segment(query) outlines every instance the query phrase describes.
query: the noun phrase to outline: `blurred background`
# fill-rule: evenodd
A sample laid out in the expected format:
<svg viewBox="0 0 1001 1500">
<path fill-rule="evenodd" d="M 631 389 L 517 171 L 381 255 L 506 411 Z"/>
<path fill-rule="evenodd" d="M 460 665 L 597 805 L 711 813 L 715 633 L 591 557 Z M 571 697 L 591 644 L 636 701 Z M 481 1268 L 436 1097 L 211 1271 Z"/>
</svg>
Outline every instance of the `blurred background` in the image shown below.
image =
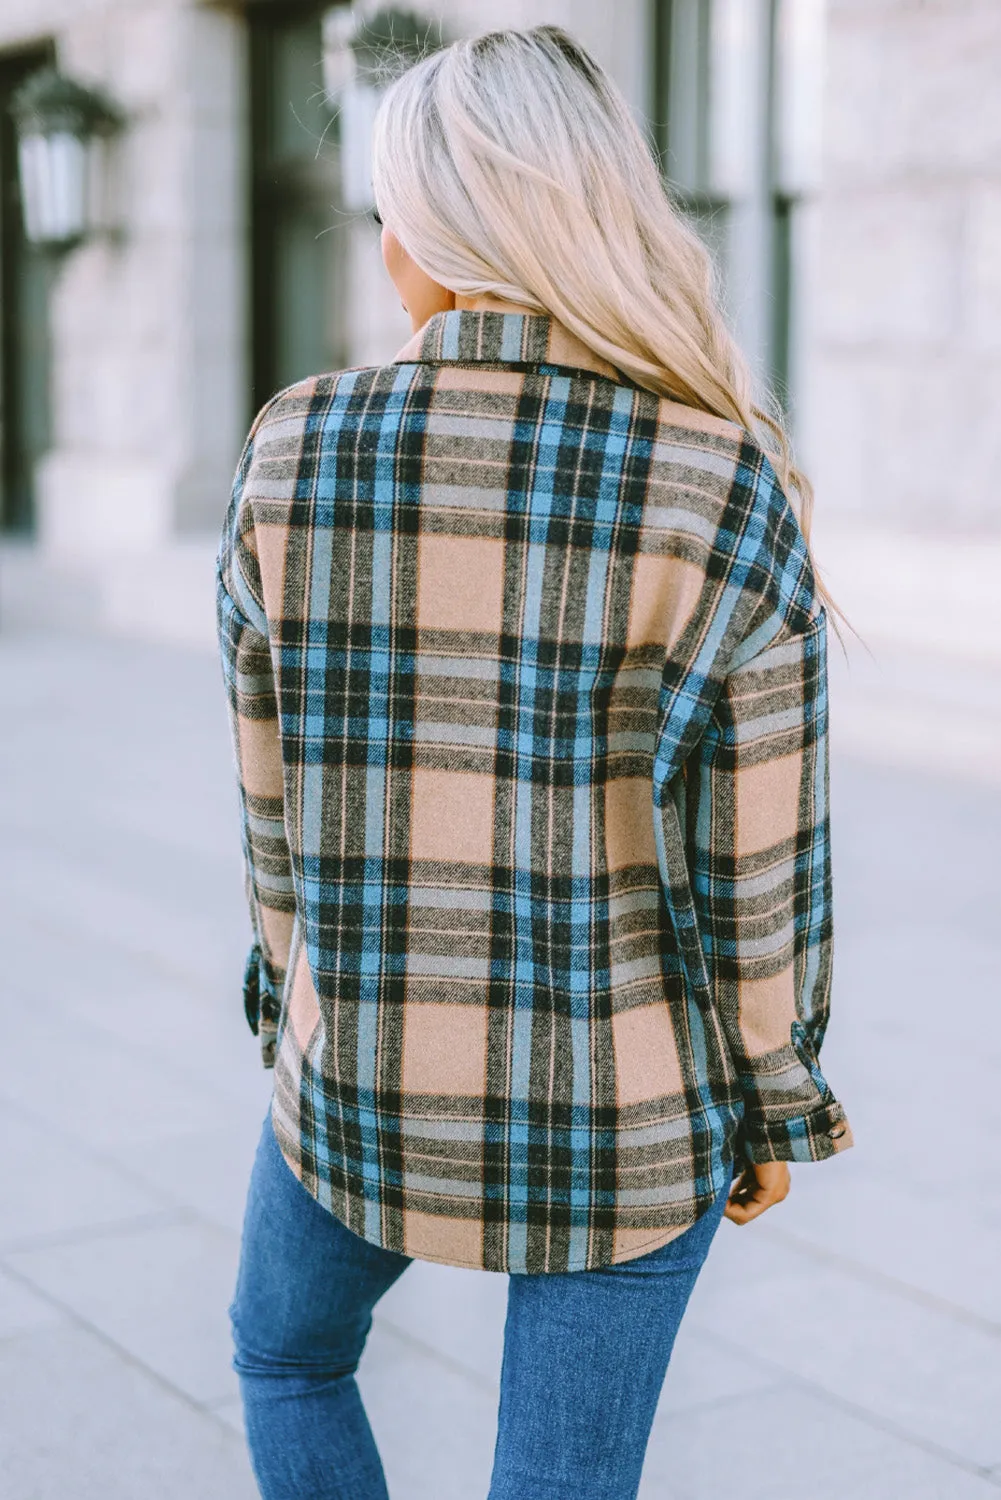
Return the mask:
<svg viewBox="0 0 1001 1500">
<path fill-rule="evenodd" d="M 213 638 L 213 558 L 236 459 L 253 413 L 278 387 L 325 368 L 391 360 L 409 328 L 383 273 L 369 198 L 366 135 L 376 94 L 360 40 L 555 22 L 571 28 L 623 86 L 678 196 L 718 258 L 730 318 L 761 376 L 778 391 L 817 493 L 814 550 L 830 587 L 858 633 L 832 652 L 834 831 L 838 958 L 826 1067 L 855 1127 L 858 1149 L 820 1168 L 798 1169 L 789 1203 L 744 1233 L 725 1225 L 684 1329 L 652 1440 L 643 1500 L 989 1498 L 1001 1489 L 1001 1217 L 994 1144 L 1001 1125 L 1001 148 L 1001 3 L 983 0 L 428 0 L 416 15 L 314 0 L 0 0 L 0 930 L 5 958 L 0 1007 L 8 1058 L 0 1077 L 0 1494 L 7 1500 L 252 1496 L 225 1328 L 246 1176 L 268 1093 L 239 998 L 245 938 L 235 798 Z M 386 1300 L 362 1375 L 396 1500 L 472 1500 L 488 1488 L 504 1280 L 417 1265 Z"/>
</svg>

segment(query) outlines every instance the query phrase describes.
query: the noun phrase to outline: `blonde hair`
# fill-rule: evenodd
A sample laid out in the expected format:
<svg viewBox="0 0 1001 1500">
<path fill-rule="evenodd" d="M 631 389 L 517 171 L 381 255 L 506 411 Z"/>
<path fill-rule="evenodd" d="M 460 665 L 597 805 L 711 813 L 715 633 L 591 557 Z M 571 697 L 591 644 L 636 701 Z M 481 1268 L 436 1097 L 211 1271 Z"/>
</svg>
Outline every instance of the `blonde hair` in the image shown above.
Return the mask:
<svg viewBox="0 0 1001 1500">
<path fill-rule="evenodd" d="M 609 77 L 567 33 L 553 25 L 527 30 L 503 30 L 458 42 L 425 58 L 391 84 L 379 111 L 374 131 L 373 180 L 381 217 L 416 263 L 439 284 L 467 298 L 489 295 L 547 313 L 638 386 L 741 425 L 761 442 L 809 540 L 813 488 L 792 461 L 789 441 L 775 408 L 755 398 L 751 373 L 722 316 L 714 266 L 704 245 L 670 200 L 658 166 L 624 99 Z"/>
</svg>

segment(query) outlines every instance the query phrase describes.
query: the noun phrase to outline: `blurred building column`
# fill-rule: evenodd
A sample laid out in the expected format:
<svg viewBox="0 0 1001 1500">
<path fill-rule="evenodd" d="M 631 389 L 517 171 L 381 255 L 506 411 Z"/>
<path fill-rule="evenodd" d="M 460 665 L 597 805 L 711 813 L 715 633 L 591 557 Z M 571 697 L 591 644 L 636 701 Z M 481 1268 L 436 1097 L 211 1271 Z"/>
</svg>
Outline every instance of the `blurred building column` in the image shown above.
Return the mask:
<svg viewBox="0 0 1001 1500">
<path fill-rule="evenodd" d="M 54 384 L 53 446 L 37 475 L 38 538 L 45 552 L 77 561 L 159 549 L 179 535 L 217 525 L 231 478 L 234 446 L 246 420 L 246 214 L 244 204 L 244 66 L 242 29 L 232 16 L 167 0 L 146 5 L 96 4 L 63 20 L 55 36 L 60 65 L 68 72 L 96 82 L 123 108 L 127 122 L 117 154 L 113 233 L 70 254 L 55 280 L 51 302 Z"/>
</svg>

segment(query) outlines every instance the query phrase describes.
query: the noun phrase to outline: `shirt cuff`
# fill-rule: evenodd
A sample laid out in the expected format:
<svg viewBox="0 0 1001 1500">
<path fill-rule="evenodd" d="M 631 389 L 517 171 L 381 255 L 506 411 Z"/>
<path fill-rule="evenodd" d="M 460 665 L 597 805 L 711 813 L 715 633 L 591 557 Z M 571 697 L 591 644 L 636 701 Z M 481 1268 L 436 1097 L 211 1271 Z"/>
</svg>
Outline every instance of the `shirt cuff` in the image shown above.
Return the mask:
<svg viewBox="0 0 1001 1500">
<path fill-rule="evenodd" d="M 768 1117 L 757 1114 L 745 1115 L 738 1138 L 736 1156 L 748 1163 L 763 1163 L 771 1161 L 803 1162 L 824 1160 L 848 1149 L 854 1144 L 852 1132 L 843 1108 L 835 1099 L 807 1113 L 783 1117 Z"/>
<path fill-rule="evenodd" d="M 269 967 L 259 945 L 254 944 L 248 956 L 244 973 L 243 990 L 244 1009 L 247 1021 L 253 1034 L 261 1037 L 263 1047 L 265 1034 L 275 1035 L 281 1007 L 280 990 L 269 975 Z"/>
</svg>

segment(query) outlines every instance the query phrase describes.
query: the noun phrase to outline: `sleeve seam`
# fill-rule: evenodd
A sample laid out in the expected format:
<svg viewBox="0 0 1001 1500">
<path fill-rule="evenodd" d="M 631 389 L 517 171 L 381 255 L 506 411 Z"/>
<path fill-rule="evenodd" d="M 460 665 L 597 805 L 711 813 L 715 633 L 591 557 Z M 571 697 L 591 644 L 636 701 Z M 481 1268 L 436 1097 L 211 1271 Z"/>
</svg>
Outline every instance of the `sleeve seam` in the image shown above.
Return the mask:
<svg viewBox="0 0 1001 1500">
<path fill-rule="evenodd" d="M 783 618 L 774 634 L 759 648 L 754 650 L 750 656 L 733 666 L 733 660 L 739 653 L 743 644 L 753 636 L 754 632 L 736 647 L 727 665 L 724 681 L 734 673 L 748 670 L 762 657 L 779 646 L 816 637 L 827 628 L 827 611 L 821 603 L 815 609 L 808 617 L 805 628 L 801 629 L 792 625 L 788 618 Z"/>
</svg>

